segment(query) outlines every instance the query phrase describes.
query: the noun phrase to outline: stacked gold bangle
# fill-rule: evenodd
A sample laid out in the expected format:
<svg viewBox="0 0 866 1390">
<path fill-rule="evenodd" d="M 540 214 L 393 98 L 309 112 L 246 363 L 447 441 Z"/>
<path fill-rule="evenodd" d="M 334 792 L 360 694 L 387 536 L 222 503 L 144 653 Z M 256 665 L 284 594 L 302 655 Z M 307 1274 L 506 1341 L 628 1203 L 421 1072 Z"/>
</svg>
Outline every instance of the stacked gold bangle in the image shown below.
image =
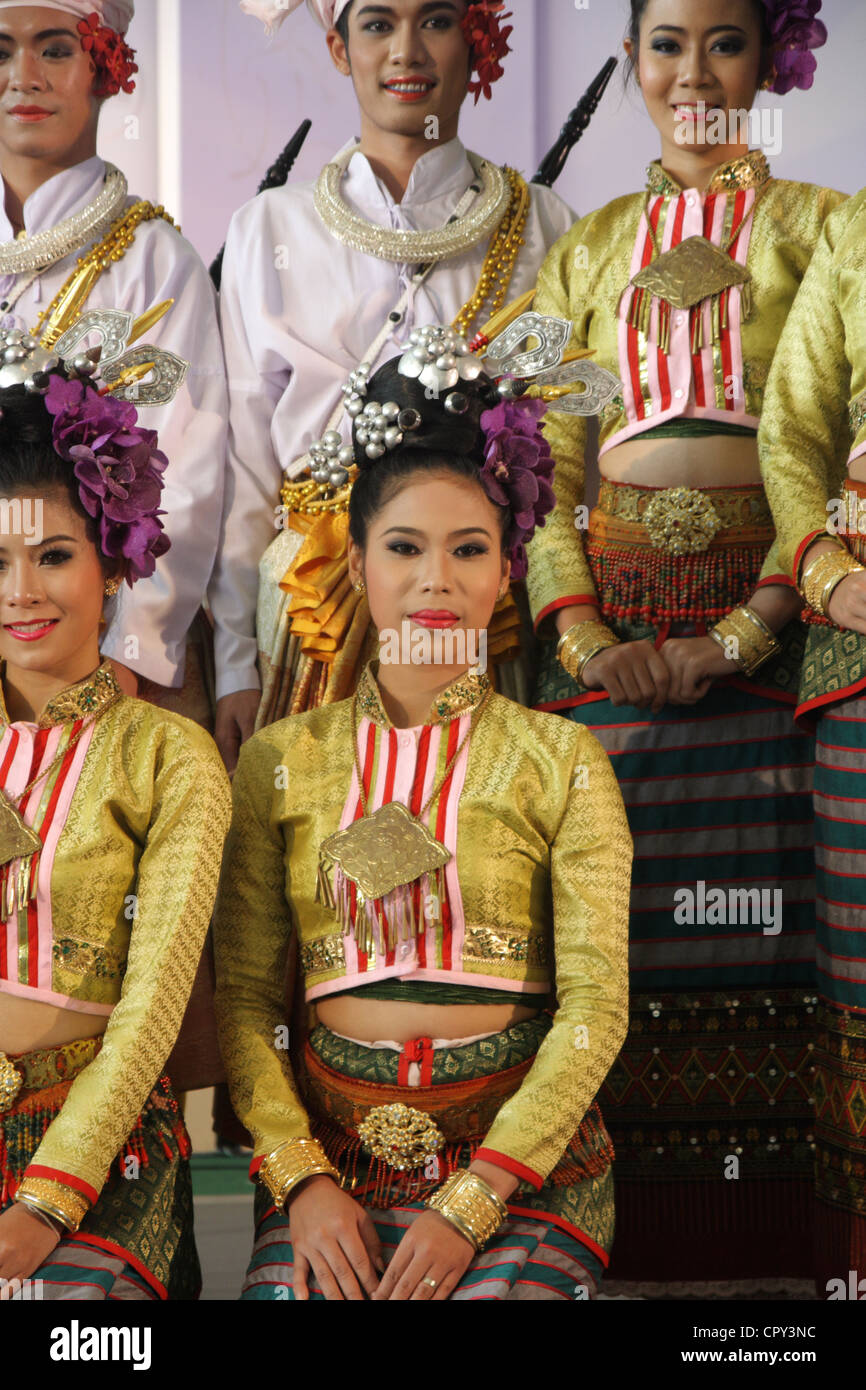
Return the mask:
<svg viewBox="0 0 866 1390">
<path fill-rule="evenodd" d="M 339 1183 L 341 1179 L 338 1171 L 330 1162 L 320 1144 L 313 1139 L 297 1138 L 283 1143 L 266 1156 L 261 1166 L 259 1175 L 269 1190 L 278 1209 L 282 1209 L 289 1195 L 296 1186 L 307 1178 L 316 1175 L 328 1175 Z"/>
<path fill-rule="evenodd" d="M 600 621 L 577 622 L 560 638 L 557 648 L 557 656 L 564 669 L 575 681 L 580 682 L 583 670 L 590 659 L 602 651 L 620 644 L 619 640 L 607 625 Z"/>
<path fill-rule="evenodd" d="M 744 675 L 751 676 L 769 659 L 781 650 L 781 644 L 776 636 L 756 611 L 747 605 L 734 610 L 711 629 L 709 635 L 722 649 L 727 649 L 727 644 L 732 638 L 737 642 L 738 657 L 732 658 Z"/>
<path fill-rule="evenodd" d="M 89 1203 L 82 1195 L 64 1184 L 48 1179 L 30 1177 L 24 1179 L 15 1196 L 15 1200 L 43 1217 L 49 1218 L 69 1232 L 76 1232 L 89 1209 Z"/>
<path fill-rule="evenodd" d="M 507 1218 L 508 1212 L 506 1205 L 495 1191 L 483 1179 L 468 1171 L 462 1170 L 453 1174 L 433 1196 L 429 1198 L 426 1205 L 439 1213 L 455 1227 L 475 1247 L 476 1251 L 481 1251 Z"/>
<path fill-rule="evenodd" d="M 846 548 L 839 547 L 832 552 L 822 553 L 808 565 L 801 577 L 800 590 L 809 607 L 822 616 L 827 617 L 827 610 L 831 596 L 838 585 L 851 573 L 864 572 L 864 568 Z"/>
</svg>

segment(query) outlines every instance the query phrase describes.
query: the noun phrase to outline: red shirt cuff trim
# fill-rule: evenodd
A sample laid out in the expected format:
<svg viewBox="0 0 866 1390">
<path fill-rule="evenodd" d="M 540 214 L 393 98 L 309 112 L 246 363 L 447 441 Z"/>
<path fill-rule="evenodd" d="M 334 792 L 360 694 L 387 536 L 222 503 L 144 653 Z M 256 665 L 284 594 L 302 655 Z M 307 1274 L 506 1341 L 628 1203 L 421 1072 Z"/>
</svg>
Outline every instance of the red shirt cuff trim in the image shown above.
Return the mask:
<svg viewBox="0 0 866 1390">
<path fill-rule="evenodd" d="M 488 1162 L 507 1171 L 521 1180 L 529 1183 L 537 1190 L 541 1190 L 545 1181 L 539 1174 L 513 1159 L 499 1152 L 485 1148 L 480 1148 L 475 1155 L 476 1160 Z"/>
<path fill-rule="evenodd" d="M 756 591 L 764 587 L 775 585 L 779 585 L 795 589 L 797 588 L 789 574 L 779 573 L 760 580 L 756 586 Z"/>
<path fill-rule="evenodd" d="M 794 575 L 799 576 L 802 559 L 805 552 L 815 539 L 822 537 L 832 539 L 824 530 L 816 530 L 806 536 L 797 549 L 794 556 L 793 569 Z"/>
<path fill-rule="evenodd" d="M 534 622 L 534 629 L 537 633 L 541 624 L 552 614 L 565 607 L 586 605 L 595 607 L 599 607 L 598 597 L 590 594 L 564 597 L 549 604 L 541 610 Z"/>
<path fill-rule="evenodd" d="M 83 1195 L 92 1207 L 98 1201 L 99 1192 L 84 1180 L 60 1170 L 32 1163 L 26 1170 L 22 1182 L 28 1177 L 48 1179 L 69 1187 Z"/>
</svg>

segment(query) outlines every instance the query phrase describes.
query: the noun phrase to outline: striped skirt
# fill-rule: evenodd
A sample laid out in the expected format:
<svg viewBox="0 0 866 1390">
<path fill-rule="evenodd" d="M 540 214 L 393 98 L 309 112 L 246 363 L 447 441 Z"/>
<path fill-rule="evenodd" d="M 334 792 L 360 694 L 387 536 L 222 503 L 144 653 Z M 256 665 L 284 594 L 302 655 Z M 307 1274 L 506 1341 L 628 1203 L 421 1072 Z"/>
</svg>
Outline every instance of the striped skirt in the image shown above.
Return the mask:
<svg viewBox="0 0 866 1390">
<path fill-rule="evenodd" d="M 815 1117 L 817 1148 L 817 1194 L 821 1210 L 818 1250 L 822 1281 L 847 1276 L 852 1269 L 866 1279 L 866 698 L 861 696 L 824 707 L 817 728 L 815 784 L 815 818 L 817 881 L 817 961 L 819 1038 L 816 1052 Z"/>
<path fill-rule="evenodd" d="M 88 1212 L 76 1234 L 65 1237 L 19 1291 L 11 1293 L 14 1300 L 136 1301 L 197 1298 L 202 1281 L 194 1237 L 191 1175 L 188 1161 L 190 1141 L 167 1075 L 156 1083 L 122 1151 L 113 1164 L 97 1202 Z M 11 1108 L 0 1115 L 0 1212 L 8 1209 L 48 1127 L 61 1109 L 75 1078 L 76 1062 L 71 1059 L 67 1079 L 41 1090 L 22 1089 Z M 78 1043 L 57 1051 L 73 1060 Z"/>
<path fill-rule="evenodd" d="M 426 1209 L 424 1200 L 451 1172 L 469 1165 L 496 1110 L 519 1085 L 552 1021 L 545 1014 L 480 1041 L 436 1048 L 423 1062 L 424 1085 L 401 1085 L 401 1053 L 385 1047 L 371 1047 L 340 1037 L 320 1025 L 311 1034 L 305 1054 L 303 1083 L 313 1135 L 321 1142 L 354 1198 L 369 1210 L 388 1262 L 413 1221 Z M 509 1203 L 509 1217 L 486 1248 L 474 1257 L 450 1301 L 525 1299 L 584 1301 L 596 1297 L 613 1238 L 613 1191 L 610 1142 L 596 1107 L 592 1107 L 556 1169 L 540 1192 L 522 1184 Z M 425 1113 L 440 1125 L 446 1141 L 432 1172 L 400 1173 L 363 1154 L 356 1126 L 372 1107 L 401 1102 Z M 294 1262 L 288 1217 L 276 1210 L 265 1188 L 258 1187 L 254 1246 L 242 1293 L 243 1300 L 291 1300 Z M 403 1050 L 415 1056 L 430 1040 L 417 1040 Z M 324 1296 L 311 1276 L 310 1296 L 323 1302 Z"/>
<path fill-rule="evenodd" d="M 658 1280 L 742 1279 L 772 1275 L 808 1276 L 812 1273 L 811 1229 L 816 1135 L 812 1092 L 815 1071 L 816 1013 L 813 828 L 811 803 L 814 742 L 794 726 L 792 705 L 782 696 L 735 678 L 717 683 L 696 707 L 666 706 L 657 714 L 584 694 L 556 667 L 553 644 L 547 644 L 537 704 L 590 727 L 610 755 L 623 795 L 635 844 L 630 927 L 630 1027 L 627 1041 L 599 1096 L 616 1150 L 617 1241 L 612 1262 L 613 1277 Z M 657 635 L 614 623 L 624 641 Z"/>
</svg>

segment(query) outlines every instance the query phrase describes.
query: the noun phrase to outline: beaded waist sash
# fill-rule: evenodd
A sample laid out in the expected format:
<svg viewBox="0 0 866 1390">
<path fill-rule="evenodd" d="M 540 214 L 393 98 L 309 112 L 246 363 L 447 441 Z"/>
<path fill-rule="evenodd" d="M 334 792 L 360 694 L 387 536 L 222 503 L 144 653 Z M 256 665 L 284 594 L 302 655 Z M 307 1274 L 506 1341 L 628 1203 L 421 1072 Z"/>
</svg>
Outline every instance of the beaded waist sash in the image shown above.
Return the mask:
<svg viewBox="0 0 866 1390">
<path fill-rule="evenodd" d="M 309 1037 L 304 1054 L 304 1095 L 310 1114 L 312 1132 L 343 1177 L 345 1185 L 370 1206 L 386 1206 L 410 1198 L 414 1201 L 434 1190 L 451 1171 L 470 1163 L 501 1107 L 519 1088 L 552 1021 L 545 1013 L 477 1043 L 432 1051 L 426 1061 L 421 1054 L 422 1086 L 400 1085 L 401 1055 L 394 1050 L 368 1047 L 343 1039 L 320 1024 Z M 614 1156 L 598 1106 L 594 1102 L 548 1183 L 562 1185 L 605 1173 Z M 409 1155 L 396 1151 L 407 1146 L 407 1137 L 417 1136 L 430 1154 Z M 422 1055 L 426 1039 L 416 1039 Z"/>
<path fill-rule="evenodd" d="M 671 622 L 715 622 L 751 598 L 775 533 L 770 509 L 761 485 L 703 489 L 642 487 L 603 480 L 598 505 L 590 514 L 586 550 L 605 620 L 643 621 L 658 627 Z"/>
<path fill-rule="evenodd" d="M 103 1038 L 98 1036 L 90 1039 L 77 1040 L 58 1048 L 11 1055 L 0 1052 L 0 1115 L 9 1111 L 20 1093 L 45 1089 L 73 1078 L 95 1058 L 102 1046 Z"/>
</svg>

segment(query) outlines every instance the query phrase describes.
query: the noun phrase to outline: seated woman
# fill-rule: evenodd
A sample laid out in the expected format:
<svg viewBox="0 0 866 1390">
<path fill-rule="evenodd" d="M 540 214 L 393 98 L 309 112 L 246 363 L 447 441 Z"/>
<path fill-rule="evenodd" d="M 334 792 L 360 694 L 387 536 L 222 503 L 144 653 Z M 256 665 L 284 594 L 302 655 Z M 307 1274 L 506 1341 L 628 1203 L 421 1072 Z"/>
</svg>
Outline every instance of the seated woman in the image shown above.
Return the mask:
<svg viewBox="0 0 866 1390">
<path fill-rule="evenodd" d="M 195 1298 L 201 1281 L 193 1233 L 188 1137 L 164 1067 L 178 1033 L 215 898 L 222 844 L 229 820 L 229 784 L 213 743 L 197 725 L 121 692 L 110 663 L 99 658 L 99 634 L 104 596 L 151 573 L 168 544 L 158 517 L 165 460 L 153 431 L 136 428 L 136 409 L 99 392 L 69 369 L 36 374 L 0 391 L 0 492 L 12 522 L 0 535 L 0 1162 L 0 1297 L 21 1297 L 21 1280 L 38 1279 L 45 1299 L 122 1299 Z M 5 361 L 32 348 L 20 333 L 0 342 Z M 74 365 L 86 377 L 94 368 L 84 357 Z"/>
<path fill-rule="evenodd" d="M 596 1293 L 613 1235 L 612 1151 L 594 1098 L 622 1042 L 627 1018 L 626 946 L 631 844 L 621 797 L 609 762 L 592 733 L 496 695 L 472 655 L 511 576 L 523 577 L 526 540 L 552 505 L 550 454 L 538 428 L 539 404 L 504 402 L 461 343 L 440 385 L 430 380 L 449 353 L 444 330 L 426 330 L 426 340 L 367 380 L 362 369 L 347 389 L 358 470 L 350 502 L 350 574 L 367 597 L 380 636 L 381 660 L 366 668 L 355 698 L 288 718 L 256 734 L 243 748 L 233 784 L 234 807 L 215 919 L 218 1020 L 234 1106 L 254 1138 L 253 1172 L 259 1174 L 256 1241 L 242 1297 L 253 1299 L 583 1299 Z M 286 965 L 296 951 L 311 1026 L 287 1028 Z"/>
</svg>

